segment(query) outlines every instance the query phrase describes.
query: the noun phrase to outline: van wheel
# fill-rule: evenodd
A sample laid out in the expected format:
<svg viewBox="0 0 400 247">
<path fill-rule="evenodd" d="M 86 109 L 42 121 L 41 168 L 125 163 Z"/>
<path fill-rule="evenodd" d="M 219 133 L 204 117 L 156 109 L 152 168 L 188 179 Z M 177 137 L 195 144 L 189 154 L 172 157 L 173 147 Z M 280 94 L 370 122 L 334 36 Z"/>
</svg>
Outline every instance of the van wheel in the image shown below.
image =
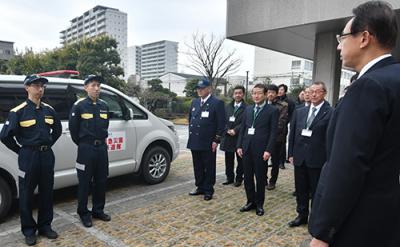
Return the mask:
<svg viewBox="0 0 400 247">
<path fill-rule="evenodd" d="M 171 160 L 170 156 L 164 148 L 159 146 L 155 146 L 147 150 L 141 163 L 142 175 L 146 183 L 151 184 L 156 184 L 161 182 L 165 180 L 165 179 L 169 173 Z"/>
<path fill-rule="evenodd" d="M 12 194 L 11 189 L 10 187 L 2 177 L 0 177 L 0 223 L 7 215 L 11 207 L 12 203 Z"/>
</svg>

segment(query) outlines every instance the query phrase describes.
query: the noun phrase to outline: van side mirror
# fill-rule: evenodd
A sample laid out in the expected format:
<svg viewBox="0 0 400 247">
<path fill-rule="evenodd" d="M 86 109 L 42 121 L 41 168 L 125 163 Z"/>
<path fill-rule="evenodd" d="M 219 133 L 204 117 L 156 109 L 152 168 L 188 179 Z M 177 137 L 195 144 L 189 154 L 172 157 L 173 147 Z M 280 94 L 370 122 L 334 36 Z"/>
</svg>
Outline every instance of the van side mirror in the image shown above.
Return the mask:
<svg viewBox="0 0 400 247">
<path fill-rule="evenodd" d="M 132 109 L 130 108 L 128 108 L 128 112 L 126 113 L 128 113 L 125 118 L 126 121 L 131 120 L 134 118 L 134 114 Z"/>
</svg>

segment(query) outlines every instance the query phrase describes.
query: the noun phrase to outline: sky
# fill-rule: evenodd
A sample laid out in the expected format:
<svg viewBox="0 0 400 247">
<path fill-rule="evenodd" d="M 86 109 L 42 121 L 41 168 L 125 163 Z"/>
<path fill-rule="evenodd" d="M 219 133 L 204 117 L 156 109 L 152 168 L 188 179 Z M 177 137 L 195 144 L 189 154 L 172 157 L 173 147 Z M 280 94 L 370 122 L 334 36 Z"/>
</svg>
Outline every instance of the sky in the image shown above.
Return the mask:
<svg viewBox="0 0 400 247">
<path fill-rule="evenodd" d="M 188 62 L 184 54 L 187 49 L 185 44 L 190 42 L 192 34 L 196 32 L 209 35 L 212 33 L 219 37 L 225 37 L 226 23 L 226 0 L 104 0 L 70 0 L 66 1 L 56 0 L 0 0 L 0 40 L 15 42 L 13 48 L 23 51 L 27 46 L 35 51 L 40 51 L 60 47 L 60 32 L 70 26 L 70 20 L 81 15 L 86 11 L 97 5 L 101 5 L 118 9 L 128 14 L 128 46 L 137 45 L 163 40 L 179 41 L 178 72 L 193 73 L 183 65 Z M 234 75 L 246 75 L 246 70 L 252 74 L 254 65 L 254 47 L 249 45 L 234 41 L 226 40 L 225 45 L 227 49 L 236 49 L 238 57 L 242 59 L 241 67 Z"/>
</svg>

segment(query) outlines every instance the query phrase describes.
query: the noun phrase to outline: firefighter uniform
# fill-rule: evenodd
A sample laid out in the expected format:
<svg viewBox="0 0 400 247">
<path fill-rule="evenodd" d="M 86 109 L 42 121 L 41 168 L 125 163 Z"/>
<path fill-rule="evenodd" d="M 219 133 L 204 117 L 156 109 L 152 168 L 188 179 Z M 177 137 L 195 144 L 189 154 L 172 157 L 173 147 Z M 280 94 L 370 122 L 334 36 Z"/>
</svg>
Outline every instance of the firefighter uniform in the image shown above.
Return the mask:
<svg viewBox="0 0 400 247">
<path fill-rule="evenodd" d="M 19 178 L 19 200 L 21 224 L 22 233 L 27 237 L 34 236 L 37 230 L 41 233 L 48 233 L 51 229 L 51 225 L 53 218 L 53 193 L 55 157 L 51 148 L 60 136 L 62 129 L 61 123 L 54 109 L 46 103 L 40 102 L 39 107 L 28 98 L 25 102 L 10 110 L 8 118 L 3 127 L 0 134 L 1 141 L 10 149 L 18 154 Z M 38 185 L 39 197 L 38 218 L 36 223 L 32 215 L 32 207 L 34 192 Z M 24 82 L 25 85 L 40 82 L 44 84 L 47 83 L 47 79 L 34 75 L 26 78 Z"/>
<path fill-rule="evenodd" d="M 91 216 L 95 217 L 104 215 L 105 197 L 106 185 L 108 174 L 108 147 L 106 143 L 106 139 L 108 135 L 109 119 L 109 110 L 106 102 L 100 99 L 93 101 L 90 97 L 86 97 L 77 101 L 72 107 L 69 119 L 69 128 L 72 139 L 78 147 L 78 152 L 76 162 L 76 168 L 79 182 L 78 189 L 78 207 L 77 212 L 81 218 L 85 226 L 91 227 Z M 87 207 L 89 193 L 92 188 L 92 212 L 89 211 Z M 85 224 L 89 221 L 89 225 Z"/>
</svg>

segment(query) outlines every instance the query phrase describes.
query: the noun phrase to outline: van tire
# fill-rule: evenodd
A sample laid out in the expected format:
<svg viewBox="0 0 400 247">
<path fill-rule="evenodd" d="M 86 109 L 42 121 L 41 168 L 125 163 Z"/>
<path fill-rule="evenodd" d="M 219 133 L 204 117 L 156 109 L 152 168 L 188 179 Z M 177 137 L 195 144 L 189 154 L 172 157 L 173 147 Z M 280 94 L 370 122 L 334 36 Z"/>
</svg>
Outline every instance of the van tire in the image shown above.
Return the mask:
<svg viewBox="0 0 400 247">
<path fill-rule="evenodd" d="M 10 187 L 8 183 L 1 177 L 0 178 L 0 222 L 2 222 L 9 212 L 13 201 L 12 196 L 12 192 Z"/>
<path fill-rule="evenodd" d="M 165 180 L 169 173 L 170 168 L 171 160 L 170 156 L 166 149 L 160 146 L 154 146 L 146 151 L 141 163 L 141 168 L 142 176 L 145 182 L 149 184 L 156 184 L 161 182 Z"/>
</svg>

